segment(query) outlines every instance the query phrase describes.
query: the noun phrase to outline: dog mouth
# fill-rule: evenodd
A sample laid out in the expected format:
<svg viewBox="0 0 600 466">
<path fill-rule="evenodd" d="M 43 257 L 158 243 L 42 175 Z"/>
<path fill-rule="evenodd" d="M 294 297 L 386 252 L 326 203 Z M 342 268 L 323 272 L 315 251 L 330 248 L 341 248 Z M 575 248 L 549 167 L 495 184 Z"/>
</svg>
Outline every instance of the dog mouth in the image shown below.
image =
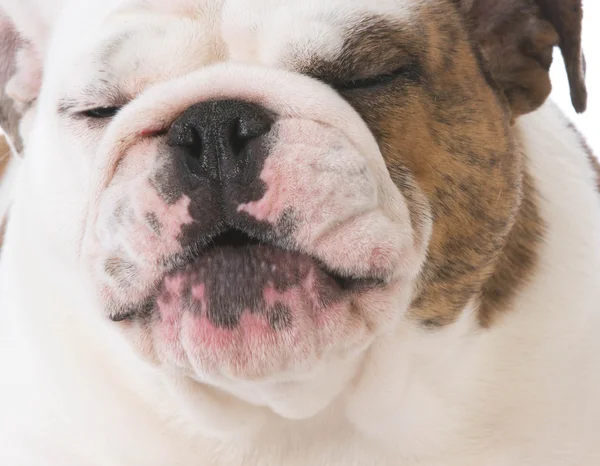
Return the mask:
<svg viewBox="0 0 600 466">
<path fill-rule="evenodd" d="M 196 314 L 205 313 L 210 321 L 218 327 L 234 328 L 244 312 L 266 314 L 272 326 L 277 327 L 277 321 L 289 320 L 289 315 L 285 317 L 274 315 L 300 308 L 311 313 L 319 312 L 337 302 L 384 285 L 383 280 L 379 278 L 352 275 L 334 271 L 316 257 L 300 251 L 280 247 L 235 228 L 228 228 L 206 241 L 204 245 L 191 247 L 183 254 L 170 260 L 171 264 L 157 286 L 146 300 L 126 310 L 113 314 L 110 319 L 116 322 L 152 317 L 161 308 L 172 307 L 174 302 L 183 309 Z"/>
<path fill-rule="evenodd" d="M 209 246 L 204 252 L 210 254 L 212 250 L 237 250 L 237 252 L 244 252 L 244 249 L 253 249 L 251 248 L 270 250 L 274 252 L 287 253 L 291 260 L 296 256 L 305 256 L 313 261 L 322 271 L 326 275 L 334 281 L 341 290 L 350 291 L 356 291 L 362 288 L 377 285 L 381 281 L 374 278 L 347 275 L 334 271 L 317 259 L 307 254 L 286 250 L 250 236 L 241 230 L 231 228 L 219 234 L 212 239 Z"/>
</svg>

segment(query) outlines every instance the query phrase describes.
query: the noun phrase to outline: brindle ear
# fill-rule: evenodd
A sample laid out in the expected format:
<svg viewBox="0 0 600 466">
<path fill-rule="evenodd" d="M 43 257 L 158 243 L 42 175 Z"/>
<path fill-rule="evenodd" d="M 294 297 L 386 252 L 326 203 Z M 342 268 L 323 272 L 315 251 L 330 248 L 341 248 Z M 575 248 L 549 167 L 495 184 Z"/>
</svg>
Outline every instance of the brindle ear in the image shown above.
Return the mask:
<svg viewBox="0 0 600 466">
<path fill-rule="evenodd" d="M 572 104 L 577 112 L 582 112 L 586 109 L 587 93 L 585 82 L 585 63 L 581 47 L 582 11 L 582 0 L 460 0 L 462 8 L 472 26 L 473 34 L 493 77 L 503 91 L 511 106 L 514 116 L 525 114 L 539 108 L 551 92 L 551 86 L 549 73 L 554 45 L 560 47 L 567 70 L 570 86 Z"/>
<path fill-rule="evenodd" d="M 13 152 L 21 152 L 22 144 L 19 132 L 20 122 L 23 116 L 37 99 L 42 80 L 42 58 L 44 54 L 50 29 L 61 10 L 64 0 L 0 0 L 0 127 L 6 136 Z"/>
<path fill-rule="evenodd" d="M 0 0 L 0 244 L 2 241 L 3 227 L 6 221 L 12 197 L 12 188 L 13 174 L 17 166 L 17 159 L 9 157 L 7 145 L 13 154 L 21 154 L 23 147 L 20 131 L 22 119 L 33 115 L 34 104 L 37 99 L 42 80 L 42 60 L 50 27 L 60 12 L 64 0 Z"/>
<path fill-rule="evenodd" d="M 20 118 L 20 114 L 13 99 L 8 96 L 6 87 L 15 73 L 16 67 L 16 60 L 18 52 L 21 46 L 21 40 L 14 27 L 5 15 L 0 11 L 0 127 L 4 132 L 12 146 L 13 151 L 20 152 L 22 148 L 22 143 L 18 131 Z M 5 153 L 1 155 L 5 158 Z"/>
</svg>

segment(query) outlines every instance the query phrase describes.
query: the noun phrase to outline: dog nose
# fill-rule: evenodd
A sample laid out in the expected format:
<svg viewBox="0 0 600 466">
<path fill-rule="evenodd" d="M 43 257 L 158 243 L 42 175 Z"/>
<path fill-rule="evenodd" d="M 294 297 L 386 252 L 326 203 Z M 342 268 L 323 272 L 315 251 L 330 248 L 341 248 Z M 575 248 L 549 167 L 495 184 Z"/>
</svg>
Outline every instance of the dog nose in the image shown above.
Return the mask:
<svg viewBox="0 0 600 466">
<path fill-rule="evenodd" d="M 261 106 L 248 102 L 233 100 L 218 100 L 198 103 L 185 110 L 172 124 L 168 134 L 169 145 L 183 149 L 188 167 L 192 173 L 218 181 L 224 181 L 242 173 L 252 155 L 252 142 L 269 132 L 273 122 L 271 114 Z"/>
</svg>

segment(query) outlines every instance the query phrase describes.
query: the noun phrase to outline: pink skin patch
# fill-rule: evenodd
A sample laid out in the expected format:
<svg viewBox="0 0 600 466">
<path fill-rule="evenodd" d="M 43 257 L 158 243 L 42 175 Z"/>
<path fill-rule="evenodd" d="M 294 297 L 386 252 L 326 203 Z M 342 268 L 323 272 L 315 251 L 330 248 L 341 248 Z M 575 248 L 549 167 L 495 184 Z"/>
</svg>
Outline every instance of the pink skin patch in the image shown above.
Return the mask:
<svg viewBox="0 0 600 466">
<path fill-rule="evenodd" d="M 344 135 L 317 122 L 294 119 L 278 121 L 275 128 L 278 138 L 266 160 L 260 176 L 268 189 L 260 200 L 238 205 L 238 212 L 244 212 L 259 221 L 276 225 L 286 212 L 292 212 L 294 220 L 294 242 L 298 249 L 309 252 L 335 270 L 354 275 L 390 276 L 392 270 L 402 265 L 408 252 L 413 246 L 411 223 L 395 222 L 385 216 L 380 208 L 376 181 L 364 158 Z"/>
<path fill-rule="evenodd" d="M 205 298 L 205 285 L 203 283 L 192 286 L 192 296 L 195 300 L 200 302 L 204 302 Z"/>
<path fill-rule="evenodd" d="M 264 196 L 259 200 L 238 206 L 238 212 L 245 212 L 259 221 L 266 221 L 274 225 L 280 217 L 285 207 L 283 200 L 285 200 L 286 190 L 285 185 L 278 176 L 278 172 L 272 159 L 268 158 L 265 162 L 265 165 L 261 174 L 261 180 L 264 181 L 268 188 Z"/>
</svg>

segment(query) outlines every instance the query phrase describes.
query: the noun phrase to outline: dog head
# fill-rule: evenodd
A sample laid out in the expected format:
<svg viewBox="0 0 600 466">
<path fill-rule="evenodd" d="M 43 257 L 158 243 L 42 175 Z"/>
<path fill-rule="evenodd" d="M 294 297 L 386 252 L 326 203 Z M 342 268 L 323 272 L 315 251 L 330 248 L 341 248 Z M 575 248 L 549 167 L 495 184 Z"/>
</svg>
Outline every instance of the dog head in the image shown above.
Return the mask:
<svg viewBox="0 0 600 466">
<path fill-rule="evenodd" d="M 567 65 L 575 109 L 584 110 L 583 59 L 580 46 L 581 5 L 579 1 L 511 0 L 264 1 L 250 0 L 108 0 L 70 3 L 3 0 L 2 123 L 17 152 L 24 144 L 23 185 L 18 187 L 47 242 L 65 263 L 85 270 L 81 279 L 94 288 L 89 307 L 111 320 L 145 359 L 170 375 L 221 387 L 255 404 L 265 404 L 284 416 L 307 417 L 330 403 L 356 373 L 361 358 L 376 339 L 395 330 L 401 321 L 427 329 L 453 323 L 469 303 L 480 300 L 518 218 L 527 184 L 511 125 L 517 116 L 538 109 L 550 92 L 549 70 L 554 46 L 560 45 Z M 272 387 L 307 386 L 317 379 L 319 391 L 301 394 L 309 403 L 291 403 L 269 394 Z"/>
</svg>

